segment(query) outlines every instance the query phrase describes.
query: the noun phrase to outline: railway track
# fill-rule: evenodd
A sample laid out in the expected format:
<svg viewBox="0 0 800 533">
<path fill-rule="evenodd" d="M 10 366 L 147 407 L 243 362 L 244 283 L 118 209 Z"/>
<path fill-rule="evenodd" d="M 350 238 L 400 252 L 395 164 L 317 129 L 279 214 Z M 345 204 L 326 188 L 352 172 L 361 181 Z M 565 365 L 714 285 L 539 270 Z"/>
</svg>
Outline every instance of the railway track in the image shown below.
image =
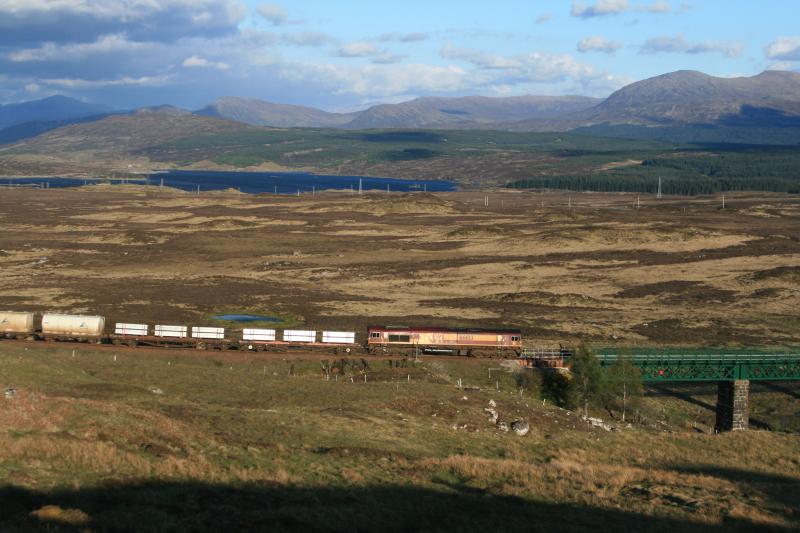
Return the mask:
<svg viewBox="0 0 800 533">
<path fill-rule="evenodd" d="M 92 343 L 58 342 L 59 341 L 46 342 L 15 339 L 2 339 L 0 343 L 0 352 L 4 346 L 13 346 L 21 348 L 47 350 L 57 350 L 69 353 L 76 351 L 106 352 L 112 354 L 125 354 L 139 356 L 160 356 L 171 355 L 186 357 L 231 361 L 278 360 L 310 360 L 363 359 L 370 361 L 383 361 L 405 359 L 418 359 L 422 361 L 461 361 L 486 362 L 486 359 L 469 356 L 447 355 L 433 355 L 427 354 L 418 356 L 362 353 L 335 354 L 305 349 L 300 347 L 266 351 L 214 350 L 205 350 L 179 347 L 167 348 L 156 346 L 132 346 Z M 506 360 L 518 361 L 515 357 L 491 359 L 495 361 Z"/>
</svg>

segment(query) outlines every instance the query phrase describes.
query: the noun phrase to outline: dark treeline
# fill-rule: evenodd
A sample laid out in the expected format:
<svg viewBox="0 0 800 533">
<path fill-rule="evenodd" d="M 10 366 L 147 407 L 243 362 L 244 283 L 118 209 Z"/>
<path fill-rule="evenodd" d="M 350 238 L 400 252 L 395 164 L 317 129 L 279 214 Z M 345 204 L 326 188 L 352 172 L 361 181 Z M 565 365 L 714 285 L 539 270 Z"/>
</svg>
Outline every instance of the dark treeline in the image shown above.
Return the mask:
<svg viewBox="0 0 800 533">
<path fill-rule="evenodd" d="M 664 157 L 645 160 L 642 165 L 646 167 L 663 167 L 691 173 L 698 173 L 709 177 L 730 178 L 769 178 L 796 179 L 800 178 L 800 150 L 787 151 L 731 152 L 723 152 L 717 155 L 703 155 L 672 157 Z"/>
<path fill-rule="evenodd" d="M 550 176 L 543 176 L 518 180 L 509 184 L 508 188 L 531 189 L 555 189 L 575 191 L 656 193 L 658 189 L 658 176 L 640 177 L 609 173 L 605 174 L 597 174 Z M 763 191 L 793 193 L 800 193 L 800 180 L 794 180 L 775 178 L 714 178 L 699 176 L 695 177 L 663 177 L 662 182 L 662 193 L 674 195 L 697 195 L 731 191 Z"/>
<path fill-rule="evenodd" d="M 790 193 L 800 193 L 800 150 L 781 149 L 734 152 L 724 150 L 714 154 L 696 154 L 690 153 L 647 159 L 641 165 L 603 172 L 529 177 L 512 182 L 507 187 L 514 188 L 557 189 L 577 191 L 656 193 L 660 176 L 662 180 L 662 190 L 663 194 L 687 195 L 710 194 L 729 191 L 764 191 Z"/>
</svg>

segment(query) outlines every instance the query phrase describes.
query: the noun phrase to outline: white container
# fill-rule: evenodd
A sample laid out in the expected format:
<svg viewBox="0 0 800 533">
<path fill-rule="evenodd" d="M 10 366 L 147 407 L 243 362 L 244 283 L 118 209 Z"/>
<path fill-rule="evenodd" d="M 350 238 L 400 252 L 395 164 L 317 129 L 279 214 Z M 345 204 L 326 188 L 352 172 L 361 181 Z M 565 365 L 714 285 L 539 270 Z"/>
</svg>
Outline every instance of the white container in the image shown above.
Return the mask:
<svg viewBox="0 0 800 533">
<path fill-rule="evenodd" d="M 148 332 L 148 324 L 116 323 L 115 326 L 115 335 L 142 336 L 147 336 Z"/>
<path fill-rule="evenodd" d="M 242 341 L 275 341 L 276 337 L 276 330 L 272 329 L 243 329 Z"/>
<path fill-rule="evenodd" d="M 42 322 L 42 333 L 45 334 L 75 337 L 87 336 L 88 337 L 97 337 L 103 334 L 105 323 L 104 317 L 98 316 L 70 315 L 49 313 L 43 315 Z"/>
<path fill-rule="evenodd" d="M 326 331 L 322 331 L 322 343 L 348 344 L 353 344 L 355 341 L 355 332 Z"/>
<path fill-rule="evenodd" d="M 154 331 L 154 335 L 158 337 L 164 337 L 185 338 L 187 335 L 187 326 L 165 325 L 155 325 Z"/>
<path fill-rule="evenodd" d="M 34 329 L 34 313 L 16 312 L 0 312 L 0 333 L 33 333 Z"/>
<path fill-rule="evenodd" d="M 316 335 L 316 331 L 312 330 L 283 330 L 283 341 L 288 342 L 300 342 L 311 343 L 315 342 Z"/>
<path fill-rule="evenodd" d="M 192 338 L 209 339 L 214 339 L 219 340 L 224 339 L 224 328 L 208 327 L 198 327 L 194 326 L 196 327 L 192 327 L 191 334 Z"/>
</svg>

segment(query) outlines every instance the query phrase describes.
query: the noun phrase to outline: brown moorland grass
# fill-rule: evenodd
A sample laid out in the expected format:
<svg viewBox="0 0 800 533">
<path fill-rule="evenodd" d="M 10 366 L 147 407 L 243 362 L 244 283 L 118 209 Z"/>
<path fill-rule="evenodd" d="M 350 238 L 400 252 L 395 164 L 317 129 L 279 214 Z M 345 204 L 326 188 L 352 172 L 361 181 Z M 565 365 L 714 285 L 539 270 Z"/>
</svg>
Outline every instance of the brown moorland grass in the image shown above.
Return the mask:
<svg viewBox="0 0 800 533">
<path fill-rule="evenodd" d="M 510 368 L 498 368 L 496 361 L 426 361 L 391 367 L 384 361 L 371 361 L 364 377 L 349 370 L 328 381 L 320 372 L 319 361 L 196 354 L 152 350 L 142 353 L 75 350 L 71 347 L 0 344 L 1 385 L 15 387 L 16 395 L 0 402 L 0 496 L 4 503 L 0 518 L 4 530 L 178 531 L 228 527 L 237 530 L 484 530 L 488 528 L 522 531 L 615 529 L 666 531 L 797 529 L 800 510 L 800 442 L 797 435 L 760 431 L 714 435 L 668 416 L 667 407 L 694 419 L 713 416 L 671 398 L 646 398 L 637 424 L 628 426 L 612 419 L 613 433 L 585 425 L 575 414 L 541 401 L 537 390 L 519 390 Z M 494 400 L 502 420 L 525 419 L 532 431 L 523 438 L 490 425 L 483 409 Z M 760 416 L 760 400 L 754 394 L 753 417 Z"/>
<path fill-rule="evenodd" d="M 800 301 L 794 269 L 800 268 L 799 207 L 794 196 L 753 193 L 727 195 L 724 211 L 714 197 L 643 199 L 637 210 L 633 194 L 571 194 L 507 191 L 355 195 L 332 193 L 296 197 L 219 192 L 196 195 L 174 190 L 129 185 L 40 190 L 4 190 L 0 202 L 0 309 L 104 314 L 109 321 L 197 324 L 220 312 L 263 314 L 315 329 L 365 330 L 367 323 L 434 323 L 447 326 L 520 326 L 530 346 L 551 346 L 588 340 L 597 345 L 797 345 L 800 341 L 800 324 L 793 311 Z"/>
</svg>

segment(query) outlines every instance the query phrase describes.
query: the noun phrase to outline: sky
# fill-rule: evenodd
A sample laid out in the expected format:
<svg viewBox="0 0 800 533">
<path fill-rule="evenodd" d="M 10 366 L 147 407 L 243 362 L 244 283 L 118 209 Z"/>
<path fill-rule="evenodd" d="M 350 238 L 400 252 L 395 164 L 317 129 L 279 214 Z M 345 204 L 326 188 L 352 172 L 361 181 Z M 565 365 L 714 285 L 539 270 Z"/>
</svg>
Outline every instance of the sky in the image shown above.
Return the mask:
<svg viewBox="0 0 800 533">
<path fill-rule="evenodd" d="M 301 0 L 270 2 L 231 0 L 0 0 L 0 103 L 11 103 L 60 94 L 124 109 L 165 103 L 195 110 L 222 96 L 245 96 L 281 103 L 307 105 L 333 111 L 352 111 L 383 102 L 398 102 L 421 96 L 576 94 L 604 97 L 628 83 L 676 70 L 697 70 L 717 76 L 750 76 L 767 69 L 800 70 L 800 3 L 796 0 L 563 0 L 403 0 Z"/>
</svg>

